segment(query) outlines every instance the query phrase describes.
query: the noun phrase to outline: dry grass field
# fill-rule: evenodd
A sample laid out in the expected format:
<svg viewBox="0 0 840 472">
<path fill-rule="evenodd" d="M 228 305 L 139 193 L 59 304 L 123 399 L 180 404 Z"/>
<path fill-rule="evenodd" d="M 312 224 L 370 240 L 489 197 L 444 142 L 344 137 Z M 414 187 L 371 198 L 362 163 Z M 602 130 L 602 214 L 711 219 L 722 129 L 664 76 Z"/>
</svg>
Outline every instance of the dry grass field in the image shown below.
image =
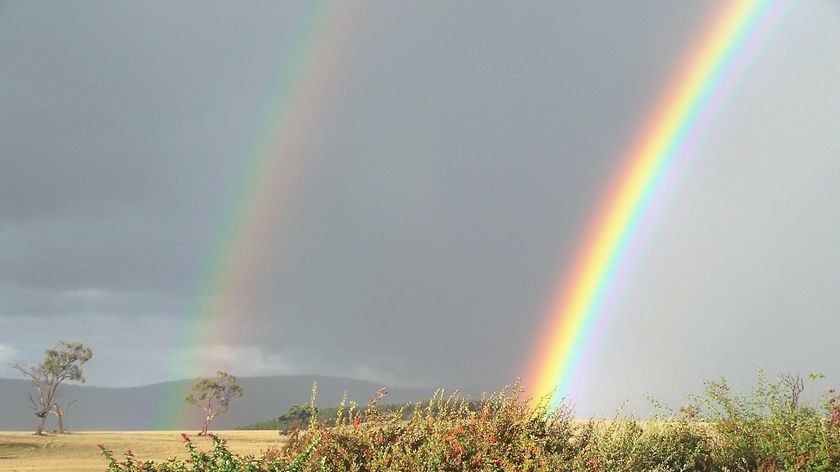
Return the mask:
<svg viewBox="0 0 840 472">
<path fill-rule="evenodd" d="M 104 472 L 107 464 L 96 447 L 99 443 L 114 451 L 120 459 L 125 451 L 130 449 L 138 459 L 162 461 L 170 457 L 187 457 L 180 433 L 175 431 L 150 431 L 146 432 L 77 432 L 61 435 L 51 434 L 39 437 L 27 432 L 0 432 L 0 472 Z M 276 431 L 217 431 L 218 436 L 228 441 L 229 449 L 238 454 L 257 454 L 273 446 L 282 446 L 282 439 Z M 209 449 L 213 443 L 210 439 L 191 435 L 194 442 L 200 449 Z"/>
</svg>

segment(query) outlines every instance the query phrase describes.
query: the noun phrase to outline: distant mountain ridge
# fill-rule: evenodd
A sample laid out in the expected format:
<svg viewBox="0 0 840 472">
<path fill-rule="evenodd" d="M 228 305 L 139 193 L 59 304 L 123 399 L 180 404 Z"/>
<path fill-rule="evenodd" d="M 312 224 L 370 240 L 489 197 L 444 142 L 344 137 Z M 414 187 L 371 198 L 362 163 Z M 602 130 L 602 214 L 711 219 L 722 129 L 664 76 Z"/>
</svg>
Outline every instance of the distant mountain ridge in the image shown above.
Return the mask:
<svg viewBox="0 0 840 472">
<path fill-rule="evenodd" d="M 172 429 L 182 431 L 199 430 L 203 419 L 202 410 L 184 403 L 182 399 L 195 380 L 180 380 L 137 387 L 121 388 L 67 384 L 61 386 L 62 403 L 76 399 L 65 415 L 65 427 L 68 431 L 117 430 L 149 430 L 162 429 L 159 416 L 164 402 L 171 403 L 165 407 L 181 420 Z M 364 405 L 377 390 L 385 385 L 356 379 L 322 376 L 295 376 L 250 377 L 237 379 L 244 390 L 244 397 L 233 402 L 228 412 L 217 417 L 212 424 L 212 429 L 221 430 L 258 422 L 284 414 L 293 404 L 309 404 L 313 382 L 317 382 L 319 405 L 328 406 L 337 405 L 346 389 L 349 399 Z M 0 378 L 0 430 L 34 430 L 36 419 L 31 410 L 27 394 L 34 392 L 29 382 L 22 379 Z M 415 389 L 389 388 L 388 402 L 402 402 L 426 400 L 432 395 L 434 389 Z M 47 430 L 52 430 L 54 426 L 52 415 L 47 422 Z"/>
</svg>

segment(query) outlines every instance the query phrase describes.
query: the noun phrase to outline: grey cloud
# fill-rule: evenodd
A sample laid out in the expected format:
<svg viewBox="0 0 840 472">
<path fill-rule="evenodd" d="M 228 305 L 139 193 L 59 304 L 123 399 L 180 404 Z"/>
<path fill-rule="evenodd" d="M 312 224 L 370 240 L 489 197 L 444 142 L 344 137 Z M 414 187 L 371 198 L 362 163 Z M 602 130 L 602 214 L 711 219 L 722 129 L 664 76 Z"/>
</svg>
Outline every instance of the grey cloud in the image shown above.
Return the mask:
<svg viewBox="0 0 840 472">
<path fill-rule="evenodd" d="M 323 33 L 343 35 L 331 89 L 315 99 L 330 97 L 302 157 L 300 171 L 283 201 L 269 202 L 260 222 L 273 231 L 248 267 L 248 296 L 222 308 L 229 338 L 206 348 L 233 370 L 381 376 L 399 382 L 495 389 L 521 375 L 557 287 L 632 138 L 643 128 L 656 101 L 720 2 L 664 3 L 532 2 L 514 7 L 505 2 L 403 4 L 375 2 L 344 10 L 353 27 Z M 90 381 L 109 384 L 122 363 L 138 362 L 138 382 L 165 378 L 181 332 L 189 329 L 202 280 L 218 264 L 235 185 L 244 164 L 275 131 L 266 120 L 275 105 L 285 111 L 277 89 L 300 37 L 305 4 L 87 3 L 68 9 L 60 3 L 9 2 L 0 14 L 0 60 L 10 64 L 0 96 L 0 344 L 34 357 L 60 337 L 91 338 L 103 354 Z M 583 414 L 604 412 L 646 389 L 678 401 L 692 383 L 721 373 L 749 379 L 759 363 L 771 370 L 805 369 L 837 354 L 829 348 L 808 353 L 810 341 L 830 345 L 825 334 L 839 303 L 831 288 L 837 276 L 836 166 L 837 68 L 830 49 L 812 46 L 837 42 L 826 5 L 808 4 L 783 21 L 687 161 L 635 255 L 635 262 L 591 340 L 578 390 Z M 800 342 L 792 360 L 772 350 L 787 334 Z"/>
</svg>

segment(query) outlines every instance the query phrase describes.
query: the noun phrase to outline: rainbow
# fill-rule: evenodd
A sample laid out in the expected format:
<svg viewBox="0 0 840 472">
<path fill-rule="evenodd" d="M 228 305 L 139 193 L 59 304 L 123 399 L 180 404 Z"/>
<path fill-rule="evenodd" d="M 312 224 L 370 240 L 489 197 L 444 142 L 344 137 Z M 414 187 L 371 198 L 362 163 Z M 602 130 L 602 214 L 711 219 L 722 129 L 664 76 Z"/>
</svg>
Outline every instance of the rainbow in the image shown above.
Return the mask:
<svg viewBox="0 0 840 472">
<path fill-rule="evenodd" d="M 249 151 L 243 156 L 238 173 L 230 180 L 226 206 L 220 210 L 219 229 L 204 268 L 198 280 L 193 306 L 187 310 L 185 324 L 187 328 L 173 343 L 178 352 L 171 363 L 171 378 L 191 378 L 212 373 L 218 367 L 204 364 L 196 351 L 202 347 L 235 340 L 242 326 L 247 324 L 254 281 L 260 276 L 263 254 L 275 251 L 284 214 L 289 210 L 295 186 L 301 182 L 305 158 L 337 87 L 332 85 L 340 75 L 345 56 L 342 45 L 347 43 L 352 27 L 351 16 L 337 1 L 312 1 L 303 3 L 293 45 L 279 63 L 275 90 L 267 101 L 263 127 L 256 133 Z M 183 426 L 186 413 L 183 399 L 189 386 L 182 382 L 166 384 L 166 390 L 157 401 L 156 416 L 151 422 L 154 429 L 175 429 Z"/>
<path fill-rule="evenodd" d="M 603 311 L 616 284 L 618 276 L 630 257 L 630 249 L 639 235 L 642 224 L 674 163 L 697 138 L 712 111 L 720 104 L 722 94 L 730 87 L 734 77 L 764 34 L 780 15 L 779 2 L 771 0 L 735 0 L 722 3 L 723 7 L 713 18 L 709 27 L 661 97 L 660 102 L 626 153 L 616 179 L 591 222 L 564 281 L 560 286 L 549 311 L 548 319 L 526 370 L 525 384 L 536 399 L 551 395 L 551 404 L 556 405 L 568 392 L 594 325 Z"/>
</svg>

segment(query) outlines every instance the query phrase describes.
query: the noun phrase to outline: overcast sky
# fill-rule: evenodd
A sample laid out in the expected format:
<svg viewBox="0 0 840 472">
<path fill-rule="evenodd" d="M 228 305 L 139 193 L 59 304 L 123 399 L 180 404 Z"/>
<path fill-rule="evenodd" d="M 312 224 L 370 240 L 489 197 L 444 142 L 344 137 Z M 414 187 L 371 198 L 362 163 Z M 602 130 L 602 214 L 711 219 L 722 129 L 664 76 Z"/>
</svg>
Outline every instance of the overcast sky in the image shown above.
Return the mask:
<svg viewBox="0 0 840 472">
<path fill-rule="evenodd" d="M 183 346 L 182 330 L 195 329 L 189 318 L 226 217 L 234 181 L 267 130 L 266 116 L 307 12 L 303 2 L 76 2 L 2 2 L 0 13 L 0 362 L 37 361 L 60 339 L 83 341 L 96 353 L 85 370 L 91 385 L 130 386 L 172 379 L 175 355 L 201 359 L 198 375 L 224 369 L 241 376 L 297 373 L 343 375 L 399 386 L 462 387 L 470 391 L 497 389 L 521 375 L 560 280 L 629 143 L 645 122 L 669 78 L 724 1 L 551 2 L 360 2 L 328 9 L 347 27 L 333 33 L 342 47 L 301 159 L 300 177 L 288 194 L 279 231 L 268 235 L 248 306 L 237 314 L 236 336 L 201 346 Z M 677 172 L 610 310 L 594 330 L 575 389 L 580 412 L 608 414 L 623 401 L 646 393 L 675 402 L 700 389 L 701 381 L 722 375 L 748 385 L 762 366 L 770 373 L 823 371 L 831 384 L 840 383 L 840 88 L 840 3 L 825 0 L 793 3 L 750 60 L 700 142 L 687 151 L 686 165 Z"/>
</svg>

